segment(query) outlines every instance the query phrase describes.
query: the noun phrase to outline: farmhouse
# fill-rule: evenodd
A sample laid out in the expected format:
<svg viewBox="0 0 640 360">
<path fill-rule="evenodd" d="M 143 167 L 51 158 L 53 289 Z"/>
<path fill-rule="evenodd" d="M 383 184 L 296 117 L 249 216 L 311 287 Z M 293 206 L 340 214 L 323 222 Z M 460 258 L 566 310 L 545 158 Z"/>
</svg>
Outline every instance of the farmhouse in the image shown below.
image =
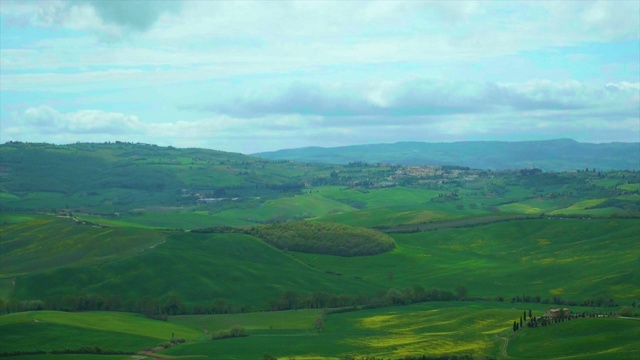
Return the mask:
<svg viewBox="0 0 640 360">
<path fill-rule="evenodd" d="M 567 318 L 570 316 L 570 312 L 568 308 L 558 309 L 560 308 L 551 308 L 553 309 L 548 309 L 545 313 L 545 317 L 550 320 L 558 319 L 563 318 Z"/>
</svg>

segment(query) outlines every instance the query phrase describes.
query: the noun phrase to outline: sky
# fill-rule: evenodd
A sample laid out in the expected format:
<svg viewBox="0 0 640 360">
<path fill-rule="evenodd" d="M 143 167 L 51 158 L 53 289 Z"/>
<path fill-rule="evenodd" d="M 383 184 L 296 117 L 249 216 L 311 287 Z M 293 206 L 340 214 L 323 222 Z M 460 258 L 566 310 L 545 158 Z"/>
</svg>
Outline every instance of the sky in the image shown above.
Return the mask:
<svg viewBox="0 0 640 360">
<path fill-rule="evenodd" d="M 249 153 L 310 146 L 334 146 L 411 141 L 440 142 L 489 140 L 514 141 L 570 138 L 583 142 L 640 142 L 640 1 L 494 1 L 284 2 L 61 0 L 31 1 L 0 0 L 0 140 L 57 143 L 124 141 Z"/>
</svg>

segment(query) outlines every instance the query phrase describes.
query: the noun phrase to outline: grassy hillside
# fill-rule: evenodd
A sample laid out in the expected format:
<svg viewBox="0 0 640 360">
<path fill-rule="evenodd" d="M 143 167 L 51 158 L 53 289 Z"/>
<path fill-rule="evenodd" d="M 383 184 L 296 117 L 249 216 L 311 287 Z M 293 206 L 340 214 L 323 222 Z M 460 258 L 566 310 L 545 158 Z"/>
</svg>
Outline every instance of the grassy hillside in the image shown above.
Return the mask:
<svg viewBox="0 0 640 360">
<path fill-rule="evenodd" d="M 411 355 L 415 356 L 426 355 L 430 356 L 453 355 L 490 356 L 500 359 L 505 338 L 512 337 L 511 324 L 525 310 L 530 309 L 538 316 L 544 312 L 547 306 L 536 304 L 517 305 L 479 302 L 442 302 L 333 314 L 326 317 L 324 331 L 318 332 L 313 329 L 314 320 L 318 315 L 312 311 L 177 317 L 170 318 L 170 322 L 208 329 L 226 329 L 232 324 L 244 326 L 250 336 L 245 338 L 200 343 L 171 349 L 164 353 L 172 355 L 204 355 L 223 360 L 254 358 L 259 359 L 265 353 L 271 353 L 279 358 L 318 359 L 343 359 L 345 355 L 370 356 L 387 359 L 399 359 Z M 621 347 L 628 350 L 633 347 L 632 339 L 637 335 L 638 327 L 631 320 L 622 321 L 611 319 L 581 319 L 574 322 L 560 324 L 534 330 L 553 332 L 558 342 L 566 342 L 567 347 L 576 338 L 602 332 L 602 338 L 596 343 L 574 348 L 573 355 L 585 354 L 603 350 L 602 344 L 609 342 L 618 342 L 616 336 L 608 331 L 618 329 Z M 522 336 L 529 347 L 544 347 L 550 336 L 529 341 L 524 337 L 533 332 L 527 329 L 517 333 L 508 348 L 508 356 L 517 355 L 516 346 L 520 346 Z M 576 324 L 573 333 L 564 335 L 563 328 L 567 324 Z M 636 354 L 620 351 L 620 354 Z M 543 353 L 552 354 L 553 350 Z M 614 354 L 616 349 L 609 349 Z"/>
<path fill-rule="evenodd" d="M 79 218 L 105 225 L 150 228 L 192 229 L 213 226 L 244 226 L 310 218 L 366 227 L 389 227 L 488 215 L 537 214 L 608 217 L 613 216 L 640 216 L 640 198 L 636 191 L 640 178 L 636 172 L 583 171 L 572 173 L 546 173 L 536 169 L 500 172 L 449 167 L 420 167 L 356 162 L 344 165 L 293 163 L 286 161 L 270 161 L 241 155 L 202 149 L 180 149 L 141 144 L 83 144 L 61 145 L 10 143 L 0 145 L 0 208 L 2 212 L 27 212 L 72 213 Z"/>
<path fill-rule="evenodd" d="M 14 286 L 13 297 L 26 300 L 44 300 L 51 297 L 63 298 L 67 294 L 118 295 L 122 301 L 136 301 L 146 296 L 165 302 L 174 294 L 182 304 L 207 305 L 217 298 L 222 298 L 232 305 L 260 309 L 270 306 L 270 300 L 279 298 L 288 291 L 305 296 L 320 291 L 336 294 L 375 296 L 377 290 L 385 293 L 391 288 L 402 291 L 415 286 L 453 290 L 458 284 L 467 288 L 470 296 L 492 298 L 502 296 L 509 300 L 512 296 L 525 294 L 551 300 L 555 297 L 577 301 L 602 297 L 607 301 L 611 297 L 625 306 L 639 296 L 640 280 L 637 274 L 640 226 L 636 220 L 587 220 L 554 219 L 511 221 L 460 229 L 446 229 L 410 234 L 393 234 L 397 246 L 393 251 L 379 255 L 351 258 L 280 251 L 249 235 L 224 233 L 202 234 L 181 232 L 153 233 L 166 238 L 164 242 L 150 241 L 151 246 L 122 250 L 117 257 L 88 258 L 72 267 L 53 267 L 71 256 L 78 244 L 60 239 L 47 246 L 61 251 L 45 257 L 37 248 L 24 255 L 25 259 L 42 259 L 49 267 L 44 270 L 34 266 L 29 274 L 18 276 L 6 286 Z M 78 252 L 90 254 L 105 248 L 101 241 L 88 241 Z M 86 234 L 100 235 L 104 229 L 73 225 L 73 229 L 84 229 Z M 31 263 L 26 262 L 14 271 L 26 272 Z M 35 238 L 49 231 L 44 227 L 32 233 Z M 79 240 L 91 238 L 78 233 Z M 118 231 L 142 231 L 124 228 Z M 54 224 L 66 219 L 57 219 Z"/>
<path fill-rule="evenodd" d="M 329 148 L 314 147 L 284 150 L 254 154 L 256 156 L 274 160 L 279 159 L 293 160 L 301 162 L 318 162 L 344 164 L 360 161 L 374 163 L 383 162 L 407 165 L 454 165 L 485 169 L 514 169 L 535 167 L 550 171 L 569 171 L 577 169 L 592 168 L 603 170 L 638 169 L 640 165 L 640 143 L 619 143 L 599 144 L 581 143 L 566 139 L 543 141 L 503 142 L 480 141 L 470 142 L 436 143 L 405 142 L 390 144 L 358 145 Z"/>
<path fill-rule="evenodd" d="M 47 216 L 21 217 L 14 215 L 9 218 L 16 223 L 5 225 L 0 228 L 0 261 L 2 265 L 2 276 L 6 277 L 52 270 L 62 267 L 77 267 L 107 262 L 135 255 L 150 247 L 163 242 L 165 235 L 161 232 L 155 232 L 132 228 L 104 228 L 88 225 L 82 225 L 70 218 Z M 18 217 L 27 221 L 17 222 Z"/>
<path fill-rule="evenodd" d="M 0 316 L 0 335 L 6 351 L 34 349 L 50 350 L 98 345 L 105 348 L 135 351 L 168 341 L 172 336 L 187 339 L 187 344 L 161 351 L 161 355 L 202 356 L 223 360 L 240 359 L 260 359 L 266 352 L 281 358 L 294 357 L 298 359 L 342 359 L 346 354 L 397 359 L 410 355 L 462 355 L 502 357 L 504 350 L 510 358 L 520 359 L 539 358 L 553 359 L 568 355 L 580 359 L 610 358 L 615 359 L 628 359 L 636 357 L 639 350 L 636 341 L 640 328 L 635 320 L 600 318 L 574 320 L 541 328 L 523 329 L 514 334 L 511 330 L 511 322 L 530 308 L 535 315 L 541 315 L 548 306 L 539 304 L 506 304 L 491 302 L 441 302 L 331 314 L 324 318 L 324 330 L 319 332 L 314 329 L 314 324 L 321 315 L 321 310 L 305 310 L 240 314 L 171 316 L 166 322 L 150 320 L 138 315 L 109 312 L 94 312 L 72 313 L 44 311 L 13 314 Z M 211 333 L 239 325 L 247 331 L 248 337 L 215 341 L 210 341 Z M 503 346 L 509 337 L 508 348 Z M 56 354 L 55 359 L 65 358 Z M 573 311 L 583 311 L 577 307 Z"/>
<path fill-rule="evenodd" d="M 268 300 L 280 297 L 283 292 L 290 290 L 309 294 L 315 291 L 325 291 L 333 293 L 372 293 L 376 287 L 356 279 L 332 275 L 305 265 L 291 256 L 278 250 L 251 236 L 238 234 L 214 234 L 172 233 L 165 242 L 134 256 L 126 257 L 109 263 L 37 272 L 18 278 L 15 287 L 15 296 L 21 299 L 45 299 L 52 296 L 60 297 L 70 293 L 84 293 L 105 296 L 116 294 L 124 301 L 128 299 L 136 300 L 147 296 L 164 301 L 170 294 L 176 294 L 182 303 L 207 305 L 219 297 L 234 305 L 262 309 L 268 306 Z"/>
<path fill-rule="evenodd" d="M 330 169 L 326 170 L 321 166 L 312 167 L 284 162 L 271 162 L 243 155 L 203 149 L 180 149 L 150 145 L 122 143 L 56 145 L 42 144 L 8 143 L 0 145 L 0 190 L 3 194 L 3 207 L 47 210 L 65 208 L 90 208 L 102 212 L 111 212 L 147 206 L 193 204 L 196 194 L 212 198 L 223 198 L 263 196 L 285 191 L 298 190 L 306 180 L 305 174 L 312 171 L 314 176 L 329 175 Z"/>
<path fill-rule="evenodd" d="M 522 329 L 510 340 L 507 352 L 510 359 L 564 359 L 568 358 L 584 360 L 607 359 L 635 359 L 640 357 L 640 323 L 639 319 L 589 318 L 587 319 L 580 319 L 542 328 Z"/>
<path fill-rule="evenodd" d="M 1 352 L 8 352 L 40 349 L 45 351 L 71 349 L 77 349 L 87 346 L 99 346 L 103 349 L 136 352 L 148 347 L 152 347 L 160 343 L 169 341 L 173 335 L 190 340 L 202 339 L 202 333 L 192 328 L 177 324 L 148 319 L 140 315 L 136 314 L 109 312 L 93 312 L 71 313 L 50 311 L 16 313 L 0 316 L 0 341 L 3 345 Z"/>
<path fill-rule="evenodd" d="M 28 309 L 81 310 L 75 314 L 43 311 L 0 315 L 0 341 L 14 350 L 90 346 L 132 351 L 166 341 L 172 332 L 190 341 L 165 353 L 179 355 L 205 355 L 218 359 L 259 359 L 265 353 L 301 359 L 342 359 L 347 353 L 397 359 L 407 355 L 469 354 L 502 357 L 504 339 L 523 308 L 541 312 L 555 303 L 615 311 L 606 305 L 630 306 L 640 299 L 638 264 L 640 260 L 640 173 L 629 171 L 589 171 L 554 173 L 529 168 L 511 171 L 472 170 L 454 166 L 406 166 L 357 162 L 344 165 L 313 164 L 272 161 L 208 150 L 166 148 L 140 144 L 78 144 L 61 146 L 11 143 L 0 146 L 0 314 Z M 522 358 L 555 339 L 542 356 L 552 358 L 636 355 L 630 344 L 638 330 L 628 322 L 602 322 L 609 319 L 595 319 L 564 329 L 574 335 L 561 337 L 563 323 L 551 329 L 527 329 L 514 335 L 507 350 L 511 358 Z M 211 332 L 227 330 L 235 325 L 245 327 L 250 337 L 210 341 Z M 324 333 L 313 329 L 324 307 L 355 307 L 369 309 L 330 315 L 324 319 Z M 165 323 L 115 311 L 129 311 L 169 320 Z M 372 243 L 384 245 L 381 251 L 363 251 Z M 534 144 L 542 162 L 549 160 L 538 144 Z M 242 313 L 272 309 L 293 311 Z M 612 146 L 598 149 L 606 155 Z M 518 150 L 501 143 L 516 155 Z"/>
<path fill-rule="evenodd" d="M 558 296 L 565 299 L 582 300 L 599 296 L 610 297 L 628 302 L 640 295 L 640 278 L 637 271 L 640 249 L 640 223 L 635 220 L 587 220 L 554 219 L 511 221 L 460 229 L 446 229 L 410 234 L 393 234 L 397 247 L 393 252 L 371 257 L 343 259 L 338 257 L 308 254 L 297 254 L 300 259 L 320 269 L 330 269 L 348 276 L 355 276 L 388 288 L 393 287 L 401 289 L 415 285 L 451 289 L 458 284 L 466 286 L 471 296 L 495 297 L 504 296 L 508 301 L 512 296 L 526 294 L 533 296 L 538 294 L 544 300 Z"/>
</svg>

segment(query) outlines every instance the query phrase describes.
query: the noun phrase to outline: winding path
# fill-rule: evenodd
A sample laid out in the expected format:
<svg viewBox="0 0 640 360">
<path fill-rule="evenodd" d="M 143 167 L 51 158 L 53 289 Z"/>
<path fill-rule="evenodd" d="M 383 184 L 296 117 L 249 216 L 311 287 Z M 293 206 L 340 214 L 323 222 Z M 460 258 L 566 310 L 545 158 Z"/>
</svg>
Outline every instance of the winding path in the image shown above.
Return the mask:
<svg viewBox="0 0 640 360">
<path fill-rule="evenodd" d="M 509 343 L 509 339 L 510 338 L 506 337 L 497 336 L 503 343 L 500 350 L 500 354 L 502 358 L 508 358 L 507 352 L 507 348 Z"/>
</svg>

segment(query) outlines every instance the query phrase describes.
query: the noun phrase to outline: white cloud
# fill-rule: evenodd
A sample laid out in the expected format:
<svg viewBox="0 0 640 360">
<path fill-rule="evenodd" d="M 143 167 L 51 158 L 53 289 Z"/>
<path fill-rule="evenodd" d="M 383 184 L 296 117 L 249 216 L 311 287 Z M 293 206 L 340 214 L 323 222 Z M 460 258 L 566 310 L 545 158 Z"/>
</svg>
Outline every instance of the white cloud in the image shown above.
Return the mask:
<svg viewBox="0 0 640 360">
<path fill-rule="evenodd" d="M 514 137 L 518 134 L 570 137 L 582 128 L 606 139 L 627 138 L 623 131 L 636 132 L 640 100 L 637 51 L 627 45 L 640 37 L 640 5 L 637 1 L 463 2 L 428 1 L 390 2 L 236 2 L 190 1 L 179 3 L 163 1 L 2 1 L 3 32 L 0 50 L 1 135 L 43 140 L 90 140 L 116 136 L 122 139 L 254 151 L 293 145 L 341 145 L 352 142 L 415 140 L 459 140 L 496 136 Z M 104 111 L 118 108 L 136 115 Z"/>
<path fill-rule="evenodd" d="M 640 121 L 637 116 L 639 107 L 637 101 L 634 108 L 620 110 L 616 113 L 608 108 L 584 109 L 536 109 L 528 111 L 474 112 L 447 114 L 421 114 L 402 117 L 383 115 L 364 116 L 360 115 L 328 116 L 313 114 L 270 114 L 247 117 L 224 115 L 215 115 L 190 121 L 185 119 L 158 123 L 143 122 L 135 115 L 95 110 L 84 110 L 69 112 L 62 112 L 47 106 L 30 108 L 13 116 L 9 124 L 3 124 L 2 135 L 4 140 L 63 142 L 84 141 L 132 141 L 189 147 L 205 147 L 247 153 L 303 146 L 335 146 L 353 144 L 404 141 L 437 141 L 492 140 L 504 139 L 515 140 L 555 138 L 567 136 L 586 141 L 637 141 L 640 130 Z"/>
<path fill-rule="evenodd" d="M 165 1 L 58 1 L 36 2 L 28 6 L 12 2 L 1 11 L 11 19 L 22 19 L 35 26 L 60 26 L 96 34 L 100 38 L 115 39 L 135 33 L 116 47 L 103 45 L 66 46 L 60 60 L 51 63 L 51 59 L 60 58 L 60 45 L 53 48 L 32 44 L 43 56 L 23 56 L 9 61 L 15 69 L 36 62 L 39 67 L 53 69 L 72 65 L 152 66 L 160 64 L 176 66 L 225 64 L 237 67 L 262 64 L 259 72 L 268 73 L 274 64 L 285 61 L 292 71 L 307 67 L 394 62 L 461 60 L 476 59 L 560 46 L 570 46 L 585 42 L 638 38 L 640 18 L 640 4 L 634 1 L 600 2 L 497 3 L 479 2 L 277 2 L 234 2 L 192 1 L 180 3 Z M 18 56 L 5 49 L 4 57 Z"/>
<path fill-rule="evenodd" d="M 546 110 L 550 111 L 608 109 L 612 112 L 629 111 L 628 107 L 640 107 L 639 84 L 627 82 L 610 83 L 605 86 L 595 86 L 573 80 L 560 82 L 545 80 L 536 80 L 520 83 L 473 82 L 448 79 L 411 79 L 413 80 L 370 82 L 366 84 L 342 83 L 326 85 L 307 83 L 296 83 L 284 88 L 269 87 L 264 91 L 257 89 L 231 101 L 226 100 L 222 103 L 194 104 L 191 109 L 240 116 L 262 116 L 272 114 L 302 114 L 328 117 L 363 116 L 384 116 L 403 117 L 471 113 L 502 113 Z"/>
<path fill-rule="evenodd" d="M 145 127 L 136 116 L 113 112 L 107 112 L 99 110 L 83 110 L 65 113 L 61 113 L 55 109 L 48 106 L 40 106 L 35 108 L 30 108 L 21 113 L 14 113 L 11 120 L 11 124 L 6 128 L 7 133 L 26 135 L 29 133 L 42 134 L 58 134 L 62 133 L 81 134 L 99 134 L 114 135 L 138 133 Z"/>
</svg>

